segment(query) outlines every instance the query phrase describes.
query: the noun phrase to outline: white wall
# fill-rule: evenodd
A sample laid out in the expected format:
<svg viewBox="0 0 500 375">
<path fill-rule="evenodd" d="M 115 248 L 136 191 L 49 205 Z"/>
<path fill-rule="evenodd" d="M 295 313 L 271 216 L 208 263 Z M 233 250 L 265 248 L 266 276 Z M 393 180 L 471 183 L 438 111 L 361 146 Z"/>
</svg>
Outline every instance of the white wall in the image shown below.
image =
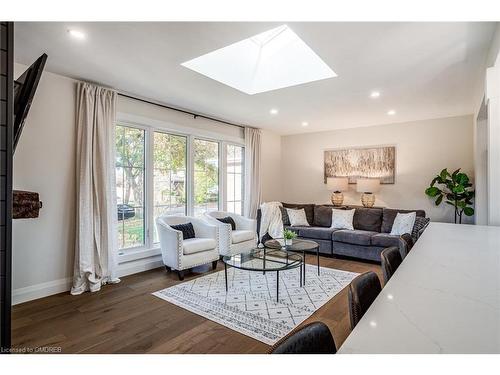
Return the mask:
<svg viewBox="0 0 500 375">
<path fill-rule="evenodd" d="M 493 66 L 498 57 L 500 49 L 500 26 L 497 24 L 496 30 L 491 42 L 489 50 L 481 71 L 481 78 L 477 83 L 474 93 L 476 108 L 473 119 L 474 137 L 475 177 L 476 186 L 475 209 L 476 212 L 475 219 L 476 224 L 484 225 L 488 224 L 489 209 L 488 188 L 488 127 L 487 114 L 488 110 L 485 106 L 485 96 L 486 74 L 487 69 Z"/>
<path fill-rule="evenodd" d="M 433 221 L 453 221 L 453 212 L 444 204 L 436 208 L 431 200 L 423 193 L 433 177 L 444 167 L 454 170 L 459 167 L 470 176 L 473 175 L 473 146 L 472 142 L 473 128 L 472 116 L 455 117 L 343 130 L 287 136 L 282 137 L 281 145 L 282 149 L 282 191 L 281 200 L 288 202 L 305 203 L 329 203 L 330 194 L 323 181 L 323 152 L 328 149 L 383 145 L 396 145 L 396 183 L 392 185 L 382 185 L 381 190 L 377 195 L 376 205 L 397 208 L 424 209 Z M 350 192 L 344 193 L 346 204 L 360 204 L 360 194 L 355 192 L 355 185 L 350 185 Z"/>
<path fill-rule="evenodd" d="M 262 202 L 277 201 L 281 199 L 282 192 L 281 185 L 281 174 L 282 170 L 281 161 L 281 136 L 271 131 L 266 130 L 262 130 L 261 137 L 261 175 L 262 197 Z"/>
</svg>

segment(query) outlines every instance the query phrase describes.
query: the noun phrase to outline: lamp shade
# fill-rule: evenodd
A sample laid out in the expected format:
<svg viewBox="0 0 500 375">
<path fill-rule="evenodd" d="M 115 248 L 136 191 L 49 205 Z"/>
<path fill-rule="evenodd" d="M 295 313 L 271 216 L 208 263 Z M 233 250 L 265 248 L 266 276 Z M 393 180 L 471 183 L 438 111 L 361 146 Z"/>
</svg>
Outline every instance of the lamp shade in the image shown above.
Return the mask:
<svg viewBox="0 0 500 375">
<path fill-rule="evenodd" d="M 380 187 L 380 180 L 378 179 L 366 178 L 361 178 L 357 179 L 357 192 L 366 193 L 373 193 L 378 191 Z"/>
<path fill-rule="evenodd" d="M 340 191 L 340 192 L 349 190 L 348 189 L 348 178 L 346 177 L 328 177 L 327 180 L 327 186 L 328 190 L 335 191 Z"/>
</svg>

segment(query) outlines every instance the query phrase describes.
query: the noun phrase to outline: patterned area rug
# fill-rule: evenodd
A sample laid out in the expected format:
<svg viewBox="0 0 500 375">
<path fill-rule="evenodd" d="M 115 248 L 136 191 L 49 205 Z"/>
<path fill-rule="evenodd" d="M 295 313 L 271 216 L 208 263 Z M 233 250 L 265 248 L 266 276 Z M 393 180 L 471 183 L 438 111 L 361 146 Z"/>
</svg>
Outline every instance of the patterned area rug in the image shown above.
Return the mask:
<svg viewBox="0 0 500 375">
<path fill-rule="evenodd" d="M 316 311 L 350 283 L 358 274 L 350 272 L 322 267 L 318 277 L 317 272 L 317 267 L 312 265 L 306 265 L 306 283 L 304 287 L 299 286 L 299 269 L 294 269 L 280 272 L 280 279 L 279 302 L 276 301 L 276 272 L 268 272 L 264 275 L 259 272 L 246 271 L 228 267 L 228 283 L 229 289 L 226 294 L 224 271 L 217 272 L 158 291 L 152 294 L 158 297 L 188 310 L 267 344 L 272 345 L 287 334 Z"/>
</svg>

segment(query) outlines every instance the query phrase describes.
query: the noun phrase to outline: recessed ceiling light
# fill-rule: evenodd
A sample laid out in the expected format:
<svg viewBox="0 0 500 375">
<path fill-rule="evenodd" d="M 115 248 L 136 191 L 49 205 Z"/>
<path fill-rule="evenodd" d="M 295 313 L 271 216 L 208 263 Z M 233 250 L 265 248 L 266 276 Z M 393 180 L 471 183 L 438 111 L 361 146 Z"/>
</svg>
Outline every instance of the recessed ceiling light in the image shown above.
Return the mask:
<svg viewBox="0 0 500 375">
<path fill-rule="evenodd" d="M 371 98 L 376 98 L 380 97 L 380 92 L 378 91 L 372 91 L 370 95 Z"/>
<path fill-rule="evenodd" d="M 394 110 L 389 110 L 387 113 L 387 115 L 391 115 L 391 116 L 396 114 L 396 111 Z"/>
<path fill-rule="evenodd" d="M 73 38 L 81 40 L 85 39 L 86 36 L 85 35 L 83 32 L 76 30 L 71 29 L 67 31 Z"/>
<path fill-rule="evenodd" d="M 226 85 L 250 95 L 288 87 L 338 76 L 335 72 L 295 33 L 285 24 L 272 29 L 185 62 L 181 65 Z"/>
<path fill-rule="evenodd" d="M 271 115 L 275 115 L 279 113 L 279 110 L 275 108 L 271 108 L 273 109 L 269 109 L 271 110 L 269 111 Z"/>
<path fill-rule="evenodd" d="M 303 123 L 302 121 L 302 126 L 305 127 L 306 127 L 310 124 L 308 122 L 304 121 Z"/>
</svg>

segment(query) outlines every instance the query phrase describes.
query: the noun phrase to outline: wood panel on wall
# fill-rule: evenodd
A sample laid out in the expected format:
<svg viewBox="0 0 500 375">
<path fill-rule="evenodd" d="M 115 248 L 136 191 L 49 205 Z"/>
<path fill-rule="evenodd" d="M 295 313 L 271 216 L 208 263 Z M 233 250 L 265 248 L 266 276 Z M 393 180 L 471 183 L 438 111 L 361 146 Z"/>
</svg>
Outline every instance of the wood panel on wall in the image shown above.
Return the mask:
<svg viewBox="0 0 500 375">
<path fill-rule="evenodd" d="M 0 124 L 0 352 L 6 352 L 10 345 L 11 315 L 11 237 L 12 175 L 12 145 L 13 111 L 13 23 L 7 22 L 0 22 L 0 38 L 1 42 L 0 49 L 1 56 L 0 67 L 0 103 L 1 107 Z"/>
</svg>

